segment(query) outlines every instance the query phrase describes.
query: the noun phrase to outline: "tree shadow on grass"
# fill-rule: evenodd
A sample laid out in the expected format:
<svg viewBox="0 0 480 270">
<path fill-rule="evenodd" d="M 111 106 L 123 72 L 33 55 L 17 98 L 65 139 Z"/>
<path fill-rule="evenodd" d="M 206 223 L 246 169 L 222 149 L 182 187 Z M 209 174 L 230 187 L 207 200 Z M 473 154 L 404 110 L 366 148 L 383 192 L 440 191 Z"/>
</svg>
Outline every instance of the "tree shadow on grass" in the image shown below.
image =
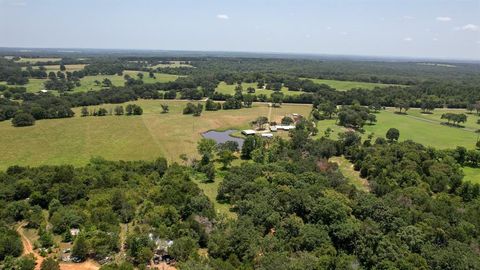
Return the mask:
<svg viewBox="0 0 480 270">
<path fill-rule="evenodd" d="M 442 122 L 441 125 L 444 125 L 449 127 L 460 128 L 465 128 L 465 126 L 463 125 L 450 123 L 446 122 Z"/>
</svg>

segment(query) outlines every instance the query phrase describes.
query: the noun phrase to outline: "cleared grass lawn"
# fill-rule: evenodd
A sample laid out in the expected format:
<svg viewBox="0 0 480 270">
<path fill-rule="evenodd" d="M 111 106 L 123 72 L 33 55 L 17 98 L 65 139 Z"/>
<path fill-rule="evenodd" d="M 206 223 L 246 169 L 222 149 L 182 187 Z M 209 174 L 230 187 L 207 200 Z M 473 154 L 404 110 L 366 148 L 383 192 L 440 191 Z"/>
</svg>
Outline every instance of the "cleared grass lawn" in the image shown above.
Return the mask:
<svg viewBox="0 0 480 270">
<path fill-rule="evenodd" d="M 419 143 L 441 149 L 452 148 L 459 146 L 463 146 L 469 149 L 473 149 L 477 140 L 478 134 L 472 130 L 442 125 L 440 121 L 434 120 L 447 110 L 435 110 L 433 115 L 421 115 L 419 109 L 413 109 L 409 110 L 407 115 L 396 114 L 394 109 L 388 109 L 376 114 L 377 122 L 375 125 L 364 125 L 365 132 L 363 136 L 365 139 L 372 131 L 375 137 L 384 137 L 389 128 L 397 128 L 400 132 L 400 141 L 409 139 Z M 334 130 L 331 135 L 332 138 L 337 138 L 337 133 L 347 131 L 344 127 L 336 125 L 336 119 L 324 120 L 318 122 L 317 126 L 319 130 L 317 137 L 323 136 L 326 129 L 330 128 Z M 469 115 L 468 125 L 473 125 L 479 117 L 474 115 Z"/>
<path fill-rule="evenodd" d="M 60 58 L 23 58 L 23 57 L 19 60 L 15 62 L 22 63 L 26 63 L 28 62 L 33 64 L 34 63 L 40 62 L 59 61 L 62 59 Z"/>
<path fill-rule="evenodd" d="M 268 98 L 274 92 L 273 90 L 259 89 L 257 89 L 257 83 L 242 83 L 243 90 L 243 94 L 247 94 L 247 88 L 252 87 L 256 89 L 254 95 L 265 94 Z M 222 82 L 217 86 L 216 91 L 223 94 L 228 94 L 233 95 L 235 94 L 235 90 L 236 84 L 230 85 L 228 85 L 224 82 Z M 282 87 L 281 92 L 283 92 L 285 96 L 292 95 L 298 95 L 305 92 L 297 91 L 288 91 L 288 88 L 284 87 Z"/>
<path fill-rule="evenodd" d="M 446 120 L 442 119 L 441 120 L 441 115 L 445 113 L 454 113 L 458 114 L 463 113 L 467 115 L 467 121 L 466 123 L 462 123 L 461 125 L 468 129 L 473 130 L 475 130 L 480 129 L 480 125 L 476 123 L 480 118 L 477 114 L 473 113 L 469 113 L 464 109 L 438 109 L 434 110 L 432 114 L 425 114 L 420 112 L 422 111 L 418 109 L 408 110 L 408 115 L 425 119 L 436 121 L 440 123 L 442 122 L 446 122 Z"/>
<path fill-rule="evenodd" d="M 465 174 L 464 181 L 468 181 L 473 183 L 477 183 L 480 184 L 480 168 L 478 168 L 464 167 L 463 170 Z"/>
<path fill-rule="evenodd" d="M 22 165 L 72 164 L 78 166 L 87 164 L 91 157 L 100 156 L 110 160 L 152 160 L 160 156 L 164 156 L 170 161 L 178 161 L 180 154 L 184 153 L 190 156 L 196 155 L 196 145 L 203 132 L 214 129 L 219 130 L 248 128 L 250 122 L 260 116 L 267 116 L 270 108 L 265 104 L 254 104 L 254 108 L 237 110 L 224 110 L 212 112 L 203 112 L 200 117 L 194 117 L 190 115 L 183 115 L 182 111 L 185 106 L 186 101 L 150 100 L 140 100 L 132 103 L 141 105 L 145 113 L 141 116 L 128 116 L 80 117 L 80 108 L 75 108 L 76 116 L 72 118 L 41 120 L 31 127 L 17 128 L 13 127 L 10 121 L 0 122 L 0 143 L 2 151 L 0 158 L 0 169 L 5 169 L 9 166 L 17 164 Z M 286 113 L 299 113 L 307 116 L 310 110 L 310 105 L 284 105 L 271 111 L 271 119 L 281 119 Z M 170 112 L 166 114 L 161 114 L 161 105 L 165 103 L 170 106 Z M 102 106 L 108 110 L 116 105 L 107 104 Z"/>
<path fill-rule="evenodd" d="M 401 85 L 390 84 L 376 83 L 360 82 L 352 81 L 348 81 L 332 80 L 322 79 L 302 78 L 304 79 L 308 79 L 318 84 L 324 84 L 329 85 L 329 86 L 334 88 L 339 91 L 345 91 L 349 90 L 353 88 L 373 89 L 376 87 L 399 86 L 403 86 Z"/>
<path fill-rule="evenodd" d="M 477 140 L 478 134 L 470 130 L 442 125 L 438 122 L 430 120 L 421 116 L 416 116 L 415 111 L 419 112 L 419 109 L 413 109 L 408 111 L 408 115 L 400 115 L 395 113 L 392 108 L 377 114 L 377 124 L 372 126 L 368 125 L 365 126 L 366 134 L 372 132 L 377 136 L 384 136 L 389 128 L 394 127 L 400 131 L 400 139 L 403 140 L 409 139 L 426 145 L 442 149 L 449 148 L 454 148 L 458 146 L 463 146 L 469 149 L 473 149 Z M 437 114 L 441 115 L 443 110 L 436 110 L 433 115 L 429 115 L 429 117 L 436 117 Z"/>
</svg>

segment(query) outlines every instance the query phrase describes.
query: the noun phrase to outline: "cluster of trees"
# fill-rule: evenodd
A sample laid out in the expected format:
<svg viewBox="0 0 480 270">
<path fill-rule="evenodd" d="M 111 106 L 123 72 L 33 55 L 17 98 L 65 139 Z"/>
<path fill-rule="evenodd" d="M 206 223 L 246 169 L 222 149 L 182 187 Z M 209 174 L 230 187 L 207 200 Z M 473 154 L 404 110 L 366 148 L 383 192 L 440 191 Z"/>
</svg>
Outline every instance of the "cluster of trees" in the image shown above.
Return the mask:
<svg viewBox="0 0 480 270">
<path fill-rule="evenodd" d="M 222 104 L 218 102 L 215 102 L 209 99 L 206 102 L 205 106 L 205 110 L 208 111 L 216 111 L 222 109 Z"/>
<path fill-rule="evenodd" d="M 76 87 L 80 86 L 81 85 L 80 80 L 78 77 L 72 75 L 72 73 L 68 73 L 67 75 L 60 71 L 56 72 L 58 73 L 50 72 L 48 75 L 48 79 L 44 84 L 45 88 L 49 90 L 55 90 L 61 92 L 69 91 Z"/>
<path fill-rule="evenodd" d="M 11 101 L 4 98 L 0 98 L 0 121 L 12 119 L 13 126 L 25 126 L 34 124 L 35 120 L 71 117 L 75 114 L 71 109 L 71 105 L 61 97 L 57 97 L 47 94 L 45 95 L 26 95 L 26 97 L 22 103 Z"/>
<path fill-rule="evenodd" d="M 462 113 L 444 113 L 441 115 L 441 119 L 443 119 L 447 120 L 447 124 L 451 124 L 452 121 L 453 125 L 458 125 L 461 123 L 465 123 L 467 120 L 467 115 Z"/>
<path fill-rule="evenodd" d="M 94 109 L 89 111 L 88 107 L 82 107 L 81 111 L 81 115 L 82 117 L 91 116 L 100 116 L 113 115 L 113 114 L 118 116 L 121 115 L 141 115 L 143 114 L 143 110 L 139 105 L 133 104 L 128 104 L 125 108 L 125 110 L 123 106 L 119 105 L 114 107 L 113 109 L 111 108 L 108 110 L 102 107 L 97 110 L 95 107 Z"/>
<path fill-rule="evenodd" d="M 197 103 L 197 105 L 194 104 L 189 102 L 190 103 L 187 103 L 185 108 L 183 110 L 183 114 L 193 114 L 193 116 L 200 116 L 203 110 L 203 106 L 201 103 Z"/>
<path fill-rule="evenodd" d="M 160 158 L 152 162 L 141 161 L 135 162 L 111 162 L 100 159 L 93 159 L 88 166 L 80 168 L 69 166 L 45 166 L 34 168 L 14 166 L 0 173 L 0 183 L 2 187 L 0 191 L 0 265 L 5 266 L 7 257 L 19 257 L 22 253 L 22 245 L 19 235 L 14 229 L 19 221 L 25 221 L 27 227 L 37 230 L 40 237 L 37 246 L 46 248 L 55 244 L 52 235 L 60 235 L 63 242 L 73 242 L 72 257 L 81 261 L 88 258 L 102 260 L 118 252 L 121 245 L 125 245 L 128 262 L 142 265 L 151 259 L 153 250 L 157 248 L 154 239 L 174 240 L 172 253 L 182 258 L 182 254 L 187 257 L 199 247 L 206 247 L 208 235 L 204 231 L 208 229 L 203 221 L 210 223 L 216 216 L 211 203 L 190 178 L 190 169 L 176 165 L 168 166 L 165 159 Z M 120 227 L 121 223 L 130 223 L 125 243 L 120 242 Z M 70 228 L 80 228 L 80 234 L 74 238 L 70 233 Z"/>
<path fill-rule="evenodd" d="M 213 139 L 202 138 L 198 143 L 197 146 L 198 153 L 201 155 L 201 160 L 196 164 L 194 164 L 195 169 L 200 173 L 204 173 L 208 182 L 213 182 L 215 178 L 215 168 L 214 161 L 217 161 L 223 164 L 222 169 L 225 170 L 230 166 L 231 162 L 238 158 L 234 155 L 239 149 L 239 144 L 234 141 L 228 141 L 224 143 L 217 144 Z"/>
<path fill-rule="evenodd" d="M 338 124 L 349 128 L 360 129 L 368 122 L 372 124 L 376 122 L 376 116 L 370 112 L 370 109 L 359 105 L 353 105 L 351 106 L 342 106 L 338 113 Z"/>
<path fill-rule="evenodd" d="M 28 83 L 28 74 L 24 72 L 22 72 L 21 68 L 18 64 L 11 60 L 6 59 L 2 57 L 0 59 L 0 81 L 6 81 L 8 85 L 23 85 Z"/>
</svg>

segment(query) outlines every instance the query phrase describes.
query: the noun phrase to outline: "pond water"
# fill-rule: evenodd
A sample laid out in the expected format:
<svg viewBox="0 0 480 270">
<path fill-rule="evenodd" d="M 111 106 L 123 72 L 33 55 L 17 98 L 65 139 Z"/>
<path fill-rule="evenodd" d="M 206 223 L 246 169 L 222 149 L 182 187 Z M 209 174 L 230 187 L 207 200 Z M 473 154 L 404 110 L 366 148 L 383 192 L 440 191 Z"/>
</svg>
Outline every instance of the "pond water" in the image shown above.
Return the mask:
<svg viewBox="0 0 480 270">
<path fill-rule="evenodd" d="M 213 131 L 209 131 L 202 134 L 203 137 L 215 140 L 218 143 L 224 143 L 227 141 L 236 141 L 239 145 L 240 149 L 242 147 L 244 139 L 230 136 L 233 133 L 237 131 L 237 130 L 216 131 L 215 131 L 211 130 Z"/>
</svg>

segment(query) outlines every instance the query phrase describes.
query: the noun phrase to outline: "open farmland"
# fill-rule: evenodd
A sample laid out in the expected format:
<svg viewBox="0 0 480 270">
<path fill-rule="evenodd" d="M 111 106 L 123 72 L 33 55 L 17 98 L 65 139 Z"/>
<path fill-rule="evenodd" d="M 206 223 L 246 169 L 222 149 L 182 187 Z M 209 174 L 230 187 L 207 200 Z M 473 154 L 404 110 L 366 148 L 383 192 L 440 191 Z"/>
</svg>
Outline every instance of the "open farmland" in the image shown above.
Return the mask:
<svg viewBox="0 0 480 270">
<path fill-rule="evenodd" d="M 187 67 L 193 67 L 192 65 L 183 63 L 180 61 L 171 61 L 167 64 L 158 64 L 150 67 L 153 68 L 165 68 L 169 67 L 170 68 Z"/>
<path fill-rule="evenodd" d="M 126 73 L 132 77 L 136 78 L 138 73 L 142 73 L 144 75 L 143 79 L 144 83 L 167 82 L 176 80 L 179 76 L 175 75 L 158 73 L 155 73 L 155 79 L 148 76 L 148 72 L 141 72 L 128 70 L 123 72 L 124 75 L 118 76 L 120 75 L 106 75 L 86 76 L 81 79 L 81 86 L 74 88 L 74 92 L 84 92 L 92 90 L 99 90 L 103 88 L 101 85 L 98 85 L 94 82 L 97 81 L 102 82 L 106 78 L 112 81 L 114 86 L 123 86 L 125 81 L 124 76 Z"/>
<path fill-rule="evenodd" d="M 92 90 L 99 90 L 103 88 L 102 85 L 98 85 L 94 82 L 98 80 L 100 83 L 106 78 L 110 79 L 114 86 L 123 86 L 125 81 L 123 76 L 115 75 L 97 75 L 93 76 L 86 76 L 80 79 L 81 85 L 73 89 L 74 92 L 84 92 Z M 124 73 L 136 78 L 137 74 L 140 73 L 144 74 L 143 80 L 145 83 L 166 82 L 172 81 L 176 80 L 179 76 L 175 75 L 159 73 L 155 73 L 155 79 L 148 76 L 148 72 L 141 72 L 129 70 L 128 71 L 124 71 Z M 27 91 L 34 93 L 39 91 L 45 89 L 44 84 L 48 79 L 35 79 L 31 78 L 27 84 L 20 87 L 26 87 Z M 0 84 L 5 84 L 7 83 L 1 80 Z M 55 72 L 59 70 L 50 70 Z"/>
<path fill-rule="evenodd" d="M 344 91 L 349 90 L 354 88 L 373 89 L 376 87 L 400 86 L 402 85 L 400 85 L 377 83 L 362 82 L 352 81 L 330 80 L 325 79 L 321 79 L 303 78 L 305 79 L 309 79 L 318 84 L 325 84 L 339 91 Z"/>
<path fill-rule="evenodd" d="M 65 64 L 66 71 L 70 72 L 82 70 L 87 65 L 85 64 L 67 64 L 66 66 Z M 60 65 L 46 65 L 44 66 L 47 72 L 53 71 L 54 72 L 60 71 Z M 27 67 L 22 67 L 22 70 L 25 70 L 26 68 Z M 40 66 L 33 66 L 33 68 L 37 68 Z"/>
<path fill-rule="evenodd" d="M 477 125 L 480 129 L 480 126 L 475 123 L 480 118 L 476 115 L 469 113 L 466 128 L 459 128 L 442 125 L 440 120 L 441 114 L 453 110 L 436 109 L 433 114 L 421 114 L 419 109 L 410 109 L 407 115 L 396 114 L 393 107 L 375 114 L 378 122 L 374 125 L 364 125 L 365 132 L 363 136 L 366 138 L 369 133 L 374 133 L 375 137 L 384 137 L 388 129 L 394 127 L 400 131 L 400 140 L 410 140 L 440 149 L 453 148 L 457 146 L 463 146 L 469 149 L 473 149 L 479 135 L 475 132 Z M 338 126 L 335 119 L 318 121 L 319 136 L 322 136 L 327 128 L 333 129 L 332 137 L 338 133 L 346 131 L 344 127 Z M 457 113 L 464 112 L 464 110 L 455 110 Z"/>
<path fill-rule="evenodd" d="M 47 57 L 31 58 L 27 57 L 23 57 L 19 60 L 15 62 L 23 63 L 27 63 L 34 64 L 38 62 L 49 62 L 60 61 L 61 59 L 62 58 Z"/>
<path fill-rule="evenodd" d="M 271 90 L 263 89 L 258 89 L 257 87 L 257 83 L 242 83 L 243 93 L 247 95 L 247 88 L 252 87 L 256 89 L 254 95 L 265 94 L 268 98 L 275 91 Z M 234 95 L 235 94 L 235 90 L 236 84 L 229 85 L 224 82 L 220 82 L 216 89 L 218 93 Z M 292 95 L 298 95 L 304 92 L 299 91 L 288 91 L 287 87 L 282 87 L 281 91 L 285 96 Z"/>
<path fill-rule="evenodd" d="M 142 107 L 145 113 L 141 116 L 126 116 L 80 117 L 80 108 L 75 109 L 76 116 L 72 118 L 44 120 L 38 121 L 35 126 L 20 128 L 13 127 L 9 121 L 0 122 L 0 130 L 2 135 L 0 141 L 3 151 L 0 166 L 0 170 L 14 164 L 25 165 L 66 164 L 85 165 L 91 157 L 101 156 L 107 159 L 118 160 L 151 160 L 160 156 L 166 156 L 169 161 L 178 159 L 180 154 L 196 155 L 196 143 L 201 137 L 201 133 L 213 129 L 248 128 L 249 122 L 260 116 L 266 116 L 270 113 L 267 104 L 255 104 L 253 108 L 247 109 L 210 112 L 206 111 L 199 117 L 185 115 L 181 112 L 185 105 L 186 101 L 144 100 L 134 102 Z M 308 115 L 311 106 L 305 105 L 284 105 L 271 111 L 271 119 L 279 119 L 287 113 L 297 113 Z M 160 105 L 167 103 L 170 107 L 170 112 L 162 115 Z M 116 105 L 103 105 L 106 109 L 112 108 Z"/>
</svg>

